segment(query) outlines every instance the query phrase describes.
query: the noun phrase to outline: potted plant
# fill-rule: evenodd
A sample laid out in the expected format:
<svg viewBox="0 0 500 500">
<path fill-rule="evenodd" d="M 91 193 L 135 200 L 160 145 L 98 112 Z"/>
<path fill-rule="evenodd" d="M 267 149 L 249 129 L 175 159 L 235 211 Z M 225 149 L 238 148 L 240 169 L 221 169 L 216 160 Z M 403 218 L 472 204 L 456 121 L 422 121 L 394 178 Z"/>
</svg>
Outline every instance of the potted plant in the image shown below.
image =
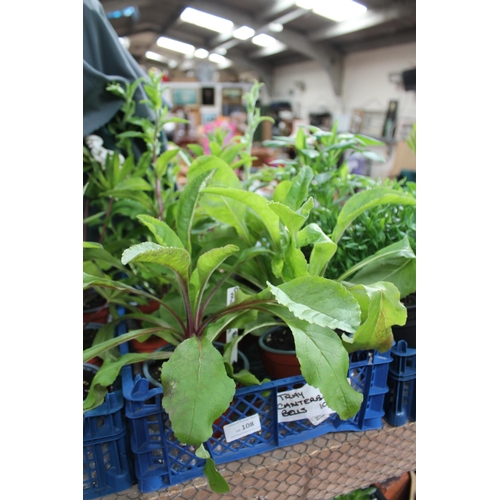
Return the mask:
<svg viewBox="0 0 500 500">
<path fill-rule="evenodd" d="M 293 205 L 299 204 L 297 211 L 279 202 L 270 203 L 260 196 L 242 189 L 214 186 L 210 183 L 234 179 L 234 172 L 221 159 L 202 157 L 191 165 L 186 186 L 180 194 L 175 231 L 162 221 L 146 219 L 156 241 L 137 244 L 124 251 L 121 263 L 148 262 L 164 268 L 167 274 L 173 274 L 177 292 L 171 291 L 161 300 L 144 291 L 117 281 L 84 275 L 84 287 L 109 288 L 160 301 L 162 318 L 148 318 L 155 328 L 136 330 L 93 347 L 84 353 L 84 360 L 146 333 L 156 333 L 176 346 L 162 372 L 164 394 L 163 405 L 171 420 L 175 434 L 181 442 L 195 445 L 207 462 L 206 473 L 214 488 L 226 489 L 202 445 L 212 433 L 212 423 L 229 407 L 239 375 L 228 376 L 223 357 L 213 345 L 223 330 L 246 325 L 245 334 L 269 324 L 269 315 L 277 318 L 293 331 L 303 376 L 308 383 L 320 389 L 328 405 L 344 419 L 352 417 L 359 409 L 362 396 L 347 383 L 348 349 L 372 348 L 389 349 L 392 342 L 390 327 L 405 320 L 405 309 L 400 303 L 397 288 L 389 283 L 377 283 L 370 287 L 345 285 L 319 276 L 337 246 L 317 226 L 301 228 L 312 205 L 311 199 L 300 205 L 297 200 L 305 194 L 297 189 L 303 181 L 298 175 L 292 184 L 297 195 L 289 195 Z M 241 286 L 232 305 L 217 304 L 217 294 L 241 271 L 258 287 L 261 277 L 247 275 L 253 260 L 264 256 L 268 260 L 261 260 L 262 270 L 274 272 L 273 283 L 269 280 L 259 293 Z M 241 249 L 232 243 L 214 247 L 214 241 L 224 241 L 226 227 L 219 224 L 220 231 L 210 228 L 209 250 L 197 247 L 203 238 L 192 238 L 194 222 L 204 220 L 208 209 L 222 222 L 232 221 L 240 235 Z M 345 228 L 360 210 L 375 203 L 372 193 L 346 206 L 343 221 Z M 234 218 L 233 206 L 229 201 L 224 212 L 219 200 L 207 195 L 236 199 L 244 205 L 241 219 Z M 309 263 L 299 250 L 307 243 L 313 247 Z M 255 241 L 251 235 L 265 228 L 265 235 Z M 334 331 L 339 328 L 348 333 L 342 340 Z M 201 391 L 196 388 L 209 383 L 212 389 Z M 245 211 L 250 206 L 260 220 Z M 240 336 L 231 342 L 234 347 Z M 272 249 L 276 255 L 270 258 Z"/>
</svg>

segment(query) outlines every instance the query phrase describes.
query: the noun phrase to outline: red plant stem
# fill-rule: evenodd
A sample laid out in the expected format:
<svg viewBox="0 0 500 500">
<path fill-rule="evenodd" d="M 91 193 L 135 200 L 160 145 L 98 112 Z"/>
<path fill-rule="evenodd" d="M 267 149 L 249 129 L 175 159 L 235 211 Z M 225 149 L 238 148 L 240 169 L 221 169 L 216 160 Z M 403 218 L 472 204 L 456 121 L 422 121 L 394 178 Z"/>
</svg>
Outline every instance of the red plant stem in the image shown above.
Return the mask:
<svg viewBox="0 0 500 500">
<path fill-rule="evenodd" d="M 107 228 L 107 224 L 110 214 L 113 202 L 113 198 L 109 198 L 108 205 L 101 233 L 100 240 L 99 242 L 102 244 L 104 240 L 105 233 Z"/>
<path fill-rule="evenodd" d="M 259 300 L 252 303 L 242 303 L 234 305 L 231 305 L 225 308 L 218 313 L 206 319 L 200 327 L 195 332 L 197 336 L 201 336 L 203 332 L 210 323 L 230 313 L 241 309 L 243 310 L 248 309 L 261 310 L 265 312 L 266 310 L 259 307 L 262 304 L 271 304 L 275 303 L 274 300 Z"/>
</svg>

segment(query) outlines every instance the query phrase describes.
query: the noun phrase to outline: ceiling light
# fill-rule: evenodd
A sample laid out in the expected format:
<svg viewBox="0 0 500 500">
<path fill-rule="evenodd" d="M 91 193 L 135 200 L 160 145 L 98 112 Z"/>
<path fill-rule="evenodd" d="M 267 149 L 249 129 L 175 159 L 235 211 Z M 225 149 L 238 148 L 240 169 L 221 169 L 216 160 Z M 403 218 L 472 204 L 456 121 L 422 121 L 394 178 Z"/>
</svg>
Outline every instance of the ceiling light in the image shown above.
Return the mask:
<svg viewBox="0 0 500 500">
<path fill-rule="evenodd" d="M 204 28 L 221 33 L 227 33 L 232 31 L 234 25 L 232 21 L 197 10 L 190 7 L 187 7 L 181 14 L 180 19 L 185 22 L 191 23 Z"/>
<path fill-rule="evenodd" d="M 233 61 L 231 61 L 225 57 L 219 54 L 211 53 L 208 59 L 218 65 L 219 69 L 223 69 L 231 65 Z"/>
<path fill-rule="evenodd" d="M 264 47 L 269 47 L 274 45 L 278 43 L 278 41 L 273 37 L 269 35 L 265 34 L 262 33 L 252 38 L 252 43 Z"/>
<path fill-rule="evenodd" d="M 359 16 L 363 14 L 367 11 L 367 7 L 352 0 L 337 0 L 327 3 L 320 0 L 295 0 L 296 5 L 305 9 L 311 9 L 316 14 L 334 21 L 339 22 Z"/>
<path fill-rule="evenodd" d="M 206 58 L 209 54 L 209 53 L 206 49 L 200 48 L 194 52 L 194 56 L 198 58 L 202 59 Z"/>
<path fill-rule="evenodd" d="M 168 59 L 165 57 L 157 53 L 151 51 L 147 51 L 145 55 L 146 55 L 146 58 L 167 64 L 168 63 Z"/>
<path fill-rule="evenodd" d="M 194 53 L 195 49 L 194 45 L 187 44 L 179 41 L 164 37 L 159 37 L 157 43 L 159 46 L 167 49 L 185 54 L 190 54 Z"/>
<path fill-rule="evenodd" d="M 223 47 L 216 47 L 214 50 L 217 54 L 224 55 L 227 53 L 227 49 Z"/>
<path fill-rule="evenodd" d="M 235 30 L 232 34 L 232 36 L 238 39 L 242 40 L 246 40 L 251 37 L 255 34 L 255 30 L 247 26 L 241 26 L 241 27 Z"/>
<path fill-rule="evenodd" d="M 273 22 L 268 25 L 268 26 L 271 31 L 275 32 L 279 32 L 283 31 L 283 25 L 280 23 Z"/>
</svg>

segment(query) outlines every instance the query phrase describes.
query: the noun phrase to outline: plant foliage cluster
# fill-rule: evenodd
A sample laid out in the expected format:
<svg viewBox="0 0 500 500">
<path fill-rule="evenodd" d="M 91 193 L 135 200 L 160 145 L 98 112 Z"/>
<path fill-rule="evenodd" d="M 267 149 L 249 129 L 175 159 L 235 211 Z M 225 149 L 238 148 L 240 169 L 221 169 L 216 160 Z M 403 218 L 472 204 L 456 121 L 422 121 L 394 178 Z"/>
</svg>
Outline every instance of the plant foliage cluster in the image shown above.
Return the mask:
<svg viewBox="0 0 500 500">
<path fill-rule="evenodd" d="M 92 288 L 126 311 L 102 327 L 92 346 L 84 351 L 84 362 L 98 355 L 103 361 L 84 403 L 84 411 L 100 405 L 123 365 L 150 359 L 162 359 L 163 406 L 170 418 L 173 430 L 180 442 L 196 446 L 198 456 L 206 459 L 205 472 L 214 491 L 224 492 L 229 489 L 203 445 L 212 436 L 212 424 L 230 406 L 237 384 L 252 385 L 262 383 L 246 369 L 235 374 L 230 353 L 246 335 L 259 335 L 275 324 L 286 324 L 292 332 L 303 376 L 309 384 L 320 389 L 328 405 L 344 420 L 358 413 L 363 397 L 347 381 L 349 353 L 362 349 L 389 350 L 393 340 L 391 326 L 405 324 L 407 314 L 400 298 L 415 286 L 414 234 L 400 227 L 395 218 L 416 205 L 415 193 L 396 184 L 380 184 L 350 175 L 339 161 L 348 148 L 370 156 L 369 146 L 377 142 L 366 137 L 316 129 L 300 130 L 294 140 L 297 158 L 278 166 L 252 171 L 251 145 L 256 128 L 264 119 L 256 105 L 261 84 L 256 83 L 244 97 L 249 123 L 246 133 L 224 145 L 224 135 L 216 132 L 210 139 L 210 154 L 206 155 L 198 144 L 183 150 L 172 144 L 163 152 L 158 145 L 163 125 L 171 120 L 161 98 L 162 90 L 159 77 L 152 75 L 144 83 L 148 97 L 146 104 L 156 113 L 154 122 L 135 117 L 132 97 L 138 83 L 123 88 L 114 84 L 108 89 L 125 99 L 119 121 L 113 125 L 117 141 L 117 149 L 100 163 L 84 148 L 84 162 L 88 178 L 86 194 L 99 209 L 85 222 L 99 227 L 99 241 L 84 241 L 84 289 Z M 145 340 L 152 334 L 162 338 L 175 347 L 172 351 L 120 355 L 119 345 L 133 339 Z M 240 333 L 228 343 L 222 355 L 213 343 L 230 327 Z M 116 338 L 114 334 L 117 323 L 130 320 L 142 321 L 141 325 Z M 137 306 L 153 301 L 161 305 L 157 312 L 143 315 Z M 276 185 L 269 199 L 257 193 L 255 187 L 272 182 Z M 181 190 L 175 180 L 181 167 L 187 168 L 186 183 Z M 226 304 L 227 287 L 239 285 L 234 303 Z M 131 141 L 140 141 L 142 152 L 138 157 Z M 275 138 L 276 144 L 290 143 L 291 138 Z M 352 251 L 359 239 L 367 248 Z M 384 223 L 373 219 L 387 213 Z M 393 227 L 388 234 L 382 226 Z"/>
</svg>

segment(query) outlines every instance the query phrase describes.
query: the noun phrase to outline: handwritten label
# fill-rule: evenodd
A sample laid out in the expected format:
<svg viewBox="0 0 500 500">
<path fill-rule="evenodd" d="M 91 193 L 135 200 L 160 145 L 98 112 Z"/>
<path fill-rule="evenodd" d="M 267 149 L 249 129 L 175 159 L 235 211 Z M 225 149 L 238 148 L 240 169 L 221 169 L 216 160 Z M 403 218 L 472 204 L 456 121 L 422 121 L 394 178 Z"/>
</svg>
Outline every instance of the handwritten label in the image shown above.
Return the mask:
<svg viewBox="0 0 500 500">
<path fill-rule="evenodd" d="M 231 287 L 227 289 L 227 305 L 234 304 L 236 292 L 240 289 L 236 285 L 235 287 Z M 229 343 L 238 333 L 238 329 L 233 328 L 226 330 L 226 343 Z M 238 357 L 237 350 L 236 346 L 232 349 L 230 361 L 232 363 L 236 362 Z"/>
<path fill-rule="evenodd" d="M 328 415 L 335 412 L 326 405 L 322 395 L 319 390 L 305 383 L 303 387 L 282 392 L 277 394 L 277 402 L 278 422 L 287 422 L 304 419 L 310 419 L 322 415 Z"/>
<path fill-rule="evenodd" d="M 244 418 L 230 424 L 228 424 L 223 427 L 225 438 L 228 443 L 245 436 L 259 431 L 261 430 L 260 418 L 258 414 L 254 414 L 254 415 Z"/>
</svg>

